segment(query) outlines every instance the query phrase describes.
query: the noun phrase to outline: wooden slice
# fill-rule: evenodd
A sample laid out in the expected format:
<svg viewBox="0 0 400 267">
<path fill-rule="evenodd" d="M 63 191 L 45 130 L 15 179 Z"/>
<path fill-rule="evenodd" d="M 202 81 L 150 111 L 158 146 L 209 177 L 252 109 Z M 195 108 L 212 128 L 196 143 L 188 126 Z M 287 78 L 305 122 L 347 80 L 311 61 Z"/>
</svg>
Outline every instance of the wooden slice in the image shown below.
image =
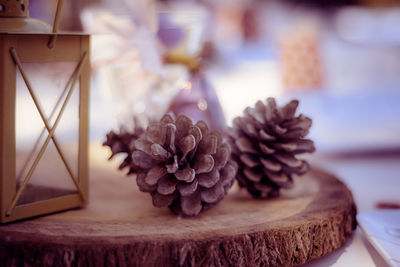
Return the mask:
<svg viewBox="0 0 400 267">
<path fill-rule="evenodd" d="M 92 154 L 90 192 L 90 203 L 87 207 L 20 222 L 0 226 L 0 266 L 22 266 L 26 265 L 49 266 L 235 266 L 253 266 L 298 265 L 325 255 L 342 246 L 350 236 L 356 225 L 356 210 L 352 195 L 348 188 L 334 176 L 318 169 L 313 169 L 305 176 L 296 179 L 294 189 L 284 192 L 281 198 L 267 201 L 254 199 L 238 187 L 232 188 L 227 198 L 217 206 L 194 218 L 181 218 L 171 213 L 167 208 L 161 209 L 153 207 L 150 195 L 138 191 L 134 177 L 127 177 L 115 167 L 117 162 L 106 163 L 106 150 Z"/>
</svg>

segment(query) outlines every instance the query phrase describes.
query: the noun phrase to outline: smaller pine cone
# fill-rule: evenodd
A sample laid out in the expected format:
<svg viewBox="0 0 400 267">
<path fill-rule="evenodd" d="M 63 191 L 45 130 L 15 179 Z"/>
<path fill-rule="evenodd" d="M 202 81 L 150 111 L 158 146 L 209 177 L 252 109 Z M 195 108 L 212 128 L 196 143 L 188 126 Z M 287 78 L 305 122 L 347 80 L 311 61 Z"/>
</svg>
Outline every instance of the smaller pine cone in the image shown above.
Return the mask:
<svg viewBox="0 0 400 267">
<path fill-rule="evenodd" d="M 173 115 L 167 114 L 158 122 L 150 123 L 144 134 L 137 139 L 130 142 L 128 148 L 130 155 L 130 171 L 137 174 L 136 182 L 140 190 L 151 194 L 154 206 L 159 207 L 168 207 L 177 214 L 188 216 L 193 216 L 210 207 L 214 206 L 224 198 L 234 182 L 237 169 L 237 163 L 230 160 L 231 150 L 230 144 L 223 142 L 220 132 L 210 132 L 205 122 L 199 121 L 195 124 L 187 117 L 183 115 L 178 116 L 176 120 Z M 114 137 L 110 135 L 109 139 Z"/>
<path fill-rule="evenodd" d="M 143 134 L 145 130 L 139 125 L 136 119 L 134 119 L 135 127 L 131 132 L 122 126 L 119 133 L 111 131 L 106 135 L 106 140 L 103 144 L 103 146 L 109 146 L 111 150 L 112 154 L 109 158 L 110 161 L 113 157 L 118 154 L 126 154 L 126 155 L 123 161 L 119 166 L 120 171 L 126 167 L 129 167 L 129 171 L 128 174 L 134 173 L 136 168 L 137 168 L 132 161 L 132 155 L 134 147 L 134 142 Z"/>
<path fill-rule="evenodd" d="M 257 198 L 266 198 L 277 197 L 281 188 L 287 188 L 291 186 L 293 182 L 293 175 L 300 175 L 304 174 L 309 170 L 309 166 L 306 161 L 297 159 L 296 155 L 307 152 L 310 153 L 315 151 L 314 142 L 304 138 L 308 133 L 312 123 L 311 119 L 302 115 L 295 116 L 299 101 L 293 100 L 282 107 L 278 107 L 274 98 L 268 98 L 266 105 L 261 101 L 257 102 L 254 108 L 250 107 L 246 108 L 244 112 L 244 116 L 235 118 L 233 122 L 233 127 L 229 129 L 230 140 L 232 145 L 232 158 L 238 163 L 239 167 L 237 177 L 240 186 L 246 188 L 250 194 Z"/>
</svg>

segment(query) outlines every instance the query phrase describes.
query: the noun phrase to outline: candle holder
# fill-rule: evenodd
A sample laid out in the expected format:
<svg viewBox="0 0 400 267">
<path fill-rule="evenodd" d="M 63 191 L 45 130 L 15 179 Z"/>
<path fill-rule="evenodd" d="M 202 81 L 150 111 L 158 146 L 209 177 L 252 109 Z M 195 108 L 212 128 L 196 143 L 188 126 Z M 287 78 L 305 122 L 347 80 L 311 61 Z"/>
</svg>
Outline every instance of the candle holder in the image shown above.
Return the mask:
<svg viewBox="0 0 400 267">
<path fill-rule="evenodd" d="M 59 19 L 62 7 L 62 1 L 58 1 L 53 27 L 41 21 L 28 17 L 28 0 L 0 0 L 0 135 L 0 209 L 1 213 L 0 222 L 5 223 L 21 219 L 60 211 L 85 205 L 88 198 L 88 110 L 90 69 L 89 58 L 89 47 L 90 35 L 81 33 L 58 33 Z"/>
</svg>

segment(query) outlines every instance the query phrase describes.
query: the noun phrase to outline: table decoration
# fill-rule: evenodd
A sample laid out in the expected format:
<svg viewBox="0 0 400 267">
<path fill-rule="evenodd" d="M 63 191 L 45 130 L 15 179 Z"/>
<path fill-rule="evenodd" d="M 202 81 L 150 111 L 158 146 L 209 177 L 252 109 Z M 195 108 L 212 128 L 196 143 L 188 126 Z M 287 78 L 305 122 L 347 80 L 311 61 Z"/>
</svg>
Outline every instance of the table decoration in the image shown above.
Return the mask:
<svg viewBox="0 0 400 267">
<path fill-rule="evenodd" d="M 4 223 L 85 205 L 88 197 L 88 135 L 89 61 L 89 35 L 81 33 L 58 33 L 59 17 L 63 1 L 58 1 L 53 27 L 41 21 L 28 17 L 28 1 L 0 0 L 0 87 L 0 154 L 0 222 Z M 65 144 L 70 141 L 63 138 L 65 131 L 72 131 L 77 147 L 72 155 L 67 156 Z M 49 159 L 58 159 L 50 165 Z M 26 153 L 26 148 L 31 151 Z"/>
<path fill-rule="evenodd" d="M 112 149 L 113 155 L 119 151 L 127 155 L 120 167 L 124 167 L 129 160 L 130 173 L 137 173 L 136 180 L 140 190 L 151 194 L 154 207 L 168 207 L 177 214 L 188 216 L 193 216 L 217 204 L 224 198 L 234 182 L 237 168 L 236 162 L 230 161 L 231 148 L 229 144 L 223 142 L 221 134 L 216 131 L 210 131 L 205 121 L 199 121 L 194 125 L 192 120 L 184 115 L 180 115 L 175 119 L 173 114 L 165 114 L 159 122 L 150 123 L 145 132 L 137 138 L 133 134 L 130 138 L 128 146 L 122 146 L 114 134 L 109 134 L 105 143 Z"/>
<path fill-rule="evenodd" d="M 0 227 L 0 262 L 6 266 L 28 265 L 33 266 L 193 266 L 291 266 L 300 265 L 328 254 L 344 245 L 351 236 L 356 226 L 355 214 L 356 208 L 350 191 L 336 176 L 314 167 L 300 179 L 294 180 L 295 186 L 291 190 L 283 189 L 281 196 L 267 201 L 255 199 L 245 191 L 233 186 L 226 198 L 217 205 L 193 217 L 176 216 L 167 209 L 158 209 L 153 207 L 150 195 L 140 192 L 133 179 L 126 178 L 125 172 L 115 170 L 121 162 L 116 159 L 109 162 L 105 161 L 110 152 L 108 148 L 92 145 L 90 151 L 91 166 L 90 173 L 90 204 L 83 209 L 76 209 Z"/>
<path fill-rule="evenodd" d="M 281 188 L 287 188 L 293 186 L 293 176 L 305 174 L 309 169 L 309 164 L 305 161 L 297 158 L 298 154 L 314 152 L 315 149 L 313 141 L 305 138 L 308 133 L 312 123 L 311 119 L 301 114 L 296 117 L 296 110 L 300 101 L 294 100 L 279 108 L 274 98 L 268 98 L 266 105 L 261 101 L 257 102 L 254 108 L 250 106 L 246 108 L 242 117 L 236 117 L 233 122 L 233 127 L 229 129 L 230 137 L 233 150 L 233 157 L 239 165 L 239 169 L 237 177 L 240 186 L 246 188 L 254 197 L 267 198 L 279 196 L 279 192 Z"/>
</svg>

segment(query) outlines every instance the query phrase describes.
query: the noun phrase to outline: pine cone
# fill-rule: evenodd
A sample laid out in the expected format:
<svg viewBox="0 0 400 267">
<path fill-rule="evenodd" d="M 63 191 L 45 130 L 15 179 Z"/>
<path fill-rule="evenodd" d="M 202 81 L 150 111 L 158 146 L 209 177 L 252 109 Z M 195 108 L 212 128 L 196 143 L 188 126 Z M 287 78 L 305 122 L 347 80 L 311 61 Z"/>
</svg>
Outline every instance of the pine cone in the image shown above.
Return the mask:
<svg viewBox="0 0 400 267">
<path fill-rule="evenodd" d="M 134 166 L 132 159 L 132 155 L 134 147 L 134 142 L 144 133 L 144 129 L 138 125 L 138 121 L 134 118 L 135 127 L 132 132 L 123 127 L 120 128 L 120 132 L 118 133 L 111 131 L 106 135 L 106 140 L 103 144 L 103 146 L 109 146 L 111 150 L 112 154 L 109 158 L 109 160 L 113 158 L 116 154 L 124 153 L 126 155 L 123 161 L 119 166 L 120 171 L 126 167 L 129 167 L 129 171 L 128 174 L 134 173 L 137 166 Z"/>
<path fill-rule="evenodd" d="M 274 98 L 268 98 L 266 106 L 262 101 L 258 101 L 254 108 L 249 107 L 245 109 L 244 116 L 235 118 L 233 122 L 233 128 L 228 129 L 232 146 L 232 158 L 238 163 L 239 167 L 237 178 L 240 186 L 246 188 L 250 194 L 258 198 L 267 198 L 279 196 L 279 192 L 280 188 L 286 188 L 291 186 L 293 182 L 293 175 L 301 175 L 305 173 L 309 170 L 309 166 L 306 161 L 297 159 L 295 155 L 307 152 L 310 153 L 316 150 L 313 141 L 304 138 L 308 133 L 312 123 L 311 119 L 302 115 L 295 116 L 299 101 L 293 100 L 281 108 L 277 106 Z"/>
<path fill-rule="evenodd" d="M 219 132 L 210 132 L 205 122 L 199 121 L 194 125 L 188 117 L 181 115 L 175 120 L 172 115 L 166 114 L 159 122 L 150 124 L 142 137 L 135 141 L 131 167 L 137 172 L 137 184 L 140 190 L 151 194 L 154 206 L 159 207 L 168 207 L 175 213 L 188 216 L 193 216 L 221 201 L 226 195 L 228 190 L 233 184 L 237 169 L 237 163 L 230 161 L 231 149 L 229 144 L 223 142 Z"/>
</svg>

